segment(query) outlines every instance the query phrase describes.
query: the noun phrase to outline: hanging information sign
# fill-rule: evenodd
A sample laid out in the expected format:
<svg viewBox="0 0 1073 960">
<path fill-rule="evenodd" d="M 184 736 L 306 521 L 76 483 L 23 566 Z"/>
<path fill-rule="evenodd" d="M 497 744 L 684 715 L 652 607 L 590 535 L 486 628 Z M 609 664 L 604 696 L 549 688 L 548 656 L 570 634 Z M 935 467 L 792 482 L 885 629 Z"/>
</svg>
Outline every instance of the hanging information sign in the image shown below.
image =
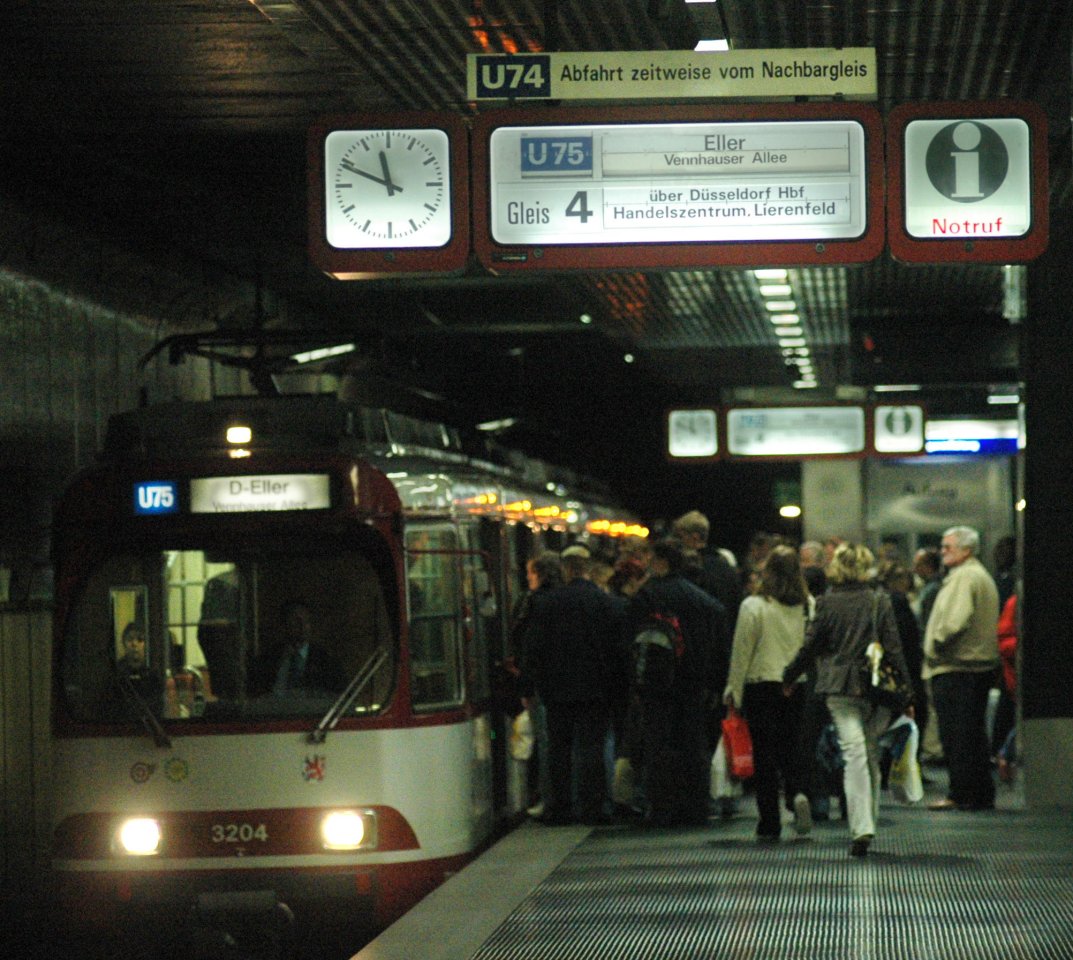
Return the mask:
<svg viewBox="0 0 1073 960">
<path fill-rule="evenodd" d="M 888 213 L 891 253 L 905 262 L 975 261 L 1011 263 L 1032 259 L 1044 251 L 1048 240 L 1048 171 L 1046 115 L 1036 104 L 999 100 L 995 102 L 904 104 L 892 110 L 888 125 Z"/>
<path fill-rule="evenodd" d="M 705 54 L 694 51 L 580 51 L 521 54 L 470 54 L 467 63 L 467 98 L 474 101 L 503 100 L 597 100 L 784 97 L 815 96 L 873 100 L 878 96 L 875 48 L 807 48 L 803 49 L 747 49 Z"/>
<path fill-rule="evenodd" d="M 475 234 L 477 253 L 489 268 L 524 264 L 546 268 L 577 268 L 714 265 L 728 263 L 806 263 L 859 261 L 877 256 L 884 242 L 881 194 L 875 180 L 881 165 L 881 125 L 872 108 L 838 104 L 792 104 L 718 111 L 547 111 L 533 116 L 515 111 L 481 116 L 475 134 Z"/>
<path fill-rule="evenodd" d="M 811 456 L 845 456 L 862 454 L 866 447 L 865 408 L 856 406 L 808 406 L 803 407 L 735 408 L 727 410 L 726 436 L 728 452 L 731 456 L 773 458 Z"/>
</svg>

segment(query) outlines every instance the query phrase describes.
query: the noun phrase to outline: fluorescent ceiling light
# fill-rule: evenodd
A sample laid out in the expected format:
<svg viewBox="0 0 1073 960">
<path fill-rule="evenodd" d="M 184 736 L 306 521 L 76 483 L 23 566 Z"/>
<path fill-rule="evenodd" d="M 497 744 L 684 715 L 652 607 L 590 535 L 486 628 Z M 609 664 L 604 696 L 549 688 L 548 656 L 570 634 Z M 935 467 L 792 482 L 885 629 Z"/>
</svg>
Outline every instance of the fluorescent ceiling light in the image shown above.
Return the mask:
<svg viewBox="0 0 1073 960">
<path fill-rule="evenodd" d="M 776 328 L 775 333 L 777 338 L 796 337 L 803 335 L 803 329 L 799 326 L 784 326 Z"/>
<path fill-rule="evenodd" d="M 783 314 L 773 314 L 768 318 L 774 325 L 795 325 L 800 322 L 800 318 L 799 314 L 793 313 L 785 313 Z"/>
<path fill-rule="evenodd" d="M 788 297 L 792 295 L 793 289 L 790 284 L 783 284 L 769 283 L 759 285 L 759 293 L 765 297 Z"/>
<path fill-rule="evenodd" d="M 785 280 L 788 275 L 788 270 L 781 268 L 764 268 L 751 271 L 757 280 Z"/>
<path fill-rule="evenodd" d="M 356 343 L 346 343 L 328 347 L 316 349 L 291 355 L 291 359 L 295 362 L 301 364 L 322 360 L 335 356 L 352 352 L 356 349 Z"/>
<path fill-rule="evenodd" d="M 501 419 L 488 421 L 477 424 L 475 429 L 485 432 L 496 432 L 508 429 L 517 423 L 517 419 L 512 417 L 509 417 Z"/>
<path fill-rule="evenodd" d="M 782 312 L 795 311 L 797 307 L 795 300 L 770 300 L 765 302 L 766 309 L 770 312 Z"/>
<path fill-rule="evenodd" d="M 916 392 L 922 389 L 921 385 L 915 384 L 893 384 L 889 385 L 875 385 L 873 388 L 874 392 L 880 393 L 885 392 Z"/>
<path fill-rule="evenodd" d="M 802 347 L 806 346 L 807 342 L 804 338 L 793 338 L 791 339 L 785 339 L 780 341 L 780 345 L 784 347 Z"/>
<path fill-rule="evenodd" d="M 815 389 L 819 384 L 814 380 L 798 380 L 793 383 L 793 387 L 796 389 Z"/>
<path fill-rule="evenodd" d="M 987 401 L 989 405 L 1010 405 L 1020 403 L 1020 398 L 1018 394 L 993 394 L 988 396 Z"/>
</svg>

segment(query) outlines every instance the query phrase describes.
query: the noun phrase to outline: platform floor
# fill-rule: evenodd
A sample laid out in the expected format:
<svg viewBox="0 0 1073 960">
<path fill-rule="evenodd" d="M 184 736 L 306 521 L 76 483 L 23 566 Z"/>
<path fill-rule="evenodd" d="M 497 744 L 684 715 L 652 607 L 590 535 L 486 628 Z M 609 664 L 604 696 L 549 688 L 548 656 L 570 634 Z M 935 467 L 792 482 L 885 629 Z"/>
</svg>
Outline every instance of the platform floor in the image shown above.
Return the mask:
<svg viewBox="0 0 1073 960">
<path fill-rule="evenodd" d="M 1068 960 L 1073 956 L 1073 816 L 1068 812 L 1024 812 L 1017 790 L 1002 787 L 996 812 L 942 812 L 884 801 L 877 840 L 866 859 L 848 857 L 849 838 L 843 820 L 818 823 L 809 836 L 800 839 L 787 827 L 778 845 L 760 845 L 754 840 L 755 816 L 748 797 L 733 820 L 712 820 L 707 828 L 648 830 L 626 825 L 595 829 L 524 824 L 357 954 L 354 960 L 757 960 Z M 924 802 L 942 796 L 941 772 Z"/>
</svg>

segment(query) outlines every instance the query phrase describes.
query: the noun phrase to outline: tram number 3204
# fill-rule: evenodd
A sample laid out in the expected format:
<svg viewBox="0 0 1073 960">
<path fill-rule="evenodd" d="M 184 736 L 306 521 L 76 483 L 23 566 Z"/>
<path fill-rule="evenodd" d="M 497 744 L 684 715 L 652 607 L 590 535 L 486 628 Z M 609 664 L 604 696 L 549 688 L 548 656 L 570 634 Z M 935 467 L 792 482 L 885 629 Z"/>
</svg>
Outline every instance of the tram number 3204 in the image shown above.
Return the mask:
<svg viewBox="0 0 1073 960">
<path fill-rule="evenodd" d="M 211 829 L 211 838 L 213 843 L 248 843 L 253 841 L 268 842 L 268 834 L 266 826 L 263 822 L 256 825 L 249 823 L 228 823 L 226 824 L 212 824 Z"/>
</svg>

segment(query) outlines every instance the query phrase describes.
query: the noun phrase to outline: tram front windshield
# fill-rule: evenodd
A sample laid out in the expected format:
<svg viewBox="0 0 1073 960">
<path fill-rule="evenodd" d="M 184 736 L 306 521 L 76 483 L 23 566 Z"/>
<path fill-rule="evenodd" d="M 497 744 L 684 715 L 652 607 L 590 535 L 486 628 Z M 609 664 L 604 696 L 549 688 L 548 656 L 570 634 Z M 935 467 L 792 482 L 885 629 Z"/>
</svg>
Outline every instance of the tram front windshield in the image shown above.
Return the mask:
<svg viewBox="0 0 1073 960">
<path fill-rule="evenodd" d="M 70 714 L 83 722 L 120 722 L 152 716 L 160 719 L 209 721 L 322 715 L 348 688 L 357 694 L 346 703 L 349 715 L 381 711 L 392 689 L 396 646 L 380 580 L 370 561 L 359 552 L 322 550 L 307 555 L 273 554 L 271 550 L 219 552 L 179 549 L 113 555 L 91 572 L 68 620 L 60 668 L 62 687 Z"/>
</svg>

